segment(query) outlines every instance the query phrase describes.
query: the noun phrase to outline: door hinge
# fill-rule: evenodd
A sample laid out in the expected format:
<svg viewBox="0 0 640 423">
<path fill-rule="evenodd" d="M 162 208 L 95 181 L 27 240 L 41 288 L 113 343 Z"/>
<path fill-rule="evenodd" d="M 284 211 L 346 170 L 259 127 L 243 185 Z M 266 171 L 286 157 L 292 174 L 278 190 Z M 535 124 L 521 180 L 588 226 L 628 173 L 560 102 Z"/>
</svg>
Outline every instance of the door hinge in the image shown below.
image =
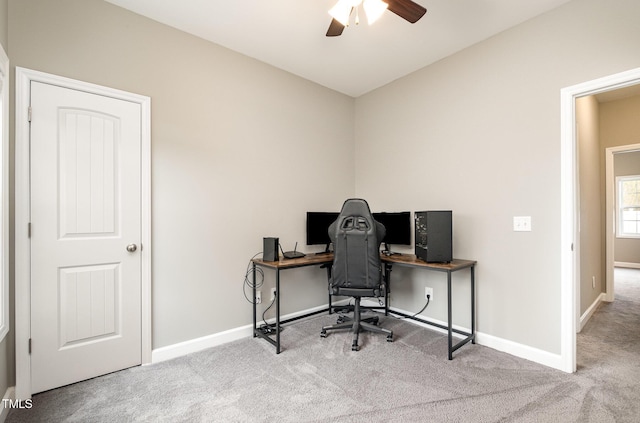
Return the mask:
<svg viewBox="0 0 640 423">
<path fill-rule="evenodd" d="M 28 108 L 28 122 L 31 122 L 32 118 L 32 108 L 30 105 Z"/>
<path fill-rule="evenodd" d="M 31 354 L 32 350 L 32 340 L 33 339 L 29 338 L 28 343 L 28 353 Z"/>
<path fill-rule="evenodd" d="M 31 222 L 29 222 L 28 225 L 28 238 L 31 238 Z"/>
</svg>

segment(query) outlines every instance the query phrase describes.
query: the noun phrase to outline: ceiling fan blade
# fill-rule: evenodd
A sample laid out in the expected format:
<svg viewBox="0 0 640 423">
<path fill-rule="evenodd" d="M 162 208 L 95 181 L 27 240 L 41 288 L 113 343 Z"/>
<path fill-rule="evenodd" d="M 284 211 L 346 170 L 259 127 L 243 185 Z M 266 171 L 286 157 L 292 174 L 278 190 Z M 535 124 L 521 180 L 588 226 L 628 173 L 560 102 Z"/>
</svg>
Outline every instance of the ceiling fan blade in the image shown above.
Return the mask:
<svg viewBox="0 0 640 423">
<path fill-rule="evenodd" d="M 344 30 L 345 26 L 335 19 L 332 19 L 326 35 L 328 37 L 340 36 Z"/>
<path fill-rule="evenodd" d="M 411 23 L 415 23 L 425 14 L 427 10 L 422 6 L 410 0 L 384 0 L 388 5 L 388 10 L 403 18 Z"/>
</svg>

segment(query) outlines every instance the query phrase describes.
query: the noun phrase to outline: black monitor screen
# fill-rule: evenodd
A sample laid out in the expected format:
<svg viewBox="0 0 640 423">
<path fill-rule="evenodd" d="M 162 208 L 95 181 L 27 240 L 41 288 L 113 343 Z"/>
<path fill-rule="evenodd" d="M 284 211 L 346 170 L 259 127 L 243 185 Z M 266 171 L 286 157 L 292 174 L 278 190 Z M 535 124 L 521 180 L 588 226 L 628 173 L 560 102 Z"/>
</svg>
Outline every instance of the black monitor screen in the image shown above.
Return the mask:
<svg viewBox="0 0 640 423">
<path fill-rule="evenodd" d="M 386 232 L 385 238 L 381 241 L 387 244 L 406 245 L 411 245 L 411 218 L 409 210 L 404 212 L 382 213 L 373 213 L 374 219 L 381 223 L 385 226 Z"/>
<path fill-rule="evenodd" d="M 331 243 L 328 233 L 328 228 L 337 218 L 339 214 L 338 212 L 307 212 L 307 223 L 306 227 L 307 235 L 307 245 L 327 245 Z"/>
</svg>

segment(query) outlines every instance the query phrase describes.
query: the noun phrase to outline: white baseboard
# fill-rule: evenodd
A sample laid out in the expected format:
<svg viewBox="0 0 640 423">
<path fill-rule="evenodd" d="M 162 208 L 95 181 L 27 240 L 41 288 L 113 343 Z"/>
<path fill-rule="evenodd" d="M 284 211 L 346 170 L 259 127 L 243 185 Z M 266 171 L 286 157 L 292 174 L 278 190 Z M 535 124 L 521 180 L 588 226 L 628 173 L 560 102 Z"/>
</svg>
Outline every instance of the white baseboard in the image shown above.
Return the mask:
<svg viewBox="0 0 640 423">
<path fill-rule="evenodd" d="M 225 331 L 153 350 L 152 355 L 152 363 L 168 360 L 247 337 L 252 336 L 252 324 Z M 476 343 L 480 345 L 500 351 L 556 369 L 563 370 L 561 356 L 522 344 L 521 344 L 476 331 Z M 282 316 L 282 320 L 298 317 L 302 315 L 327 308 L 327 304 L 318 307 Z M 447 333 L 446 330 L 407 318 L 408 322 L 442 333 Z M 447 325 L 444 322 L 421 315 L 421 319 L 442 325 Z M 375 306 L 379 304 L 375 301 L 363 300 L 362 305 Z M 393 307 L 390 309 L 406 314 L 413 313 Z M 471 329 L 454 325 L 456 329 L 468 332 Z M 337 305 L 348 304 L 348 299 L 332 304 Z M 269 319 L 268 323 L 273 323 L 273 319 Z M 454 333 L 457 338 L 463 337 Z"/>
<path fill-rule="evenodd" d="M 547 366 L 555 369 L 564 371 L 563 366 L 562 358 L 560 354 L 555 354 L 529 346 L 500 338 L 479 332 L 476 332 L 476 342 L 480 345 L 488 347 L 521 358 Z"/>
<path fill-rule="evenodd" d="M 617 260 L 614 264 L 614 267 L 632 268 L 636 269 L 640 269 L 640 263 L 624 262 L 617 262 Z"/>
<path fill-rule="evenodd" d="M 190 340 L 159 348 L 153 350 L 151 363 L 156 363 L 172 359 L 237 340 L 252 336 L 253 325 L 251 324 Z M 317 312 L 328 308 L 328 304 L 281 316 L 281 320 L 285 320 L 302 316 L 309 313 Z M 344 305 L 348 303 L 348 299 L 333 303 L 334 306 Z M 267 320 L 268 323 L 275 323 L 275 317 Z"/>
<path fill-rule="evenodd" d="M 0 423 L 4 423 L 9 413 L 10 409 L 10 408 L 5 406 L 6 402 L 8 402 L 4 400 L 8 400 L 12 401 L 15 400 L 15 387 L 8 387 L 4 395 L 2 403 L 2 407 L 0 407 Z"/>
<path fill-rule="evenodd" d="M 561 357 L 559 354 L 555 354 L 525 345 L 486 334 L 476 331 L 476 344 L 487 347 L 521 358 L 563 371 Z M 407 319 L 408 322 L 422 326 L 431 330 L 446 334 L 447 330 L 413 320 Z M 431 322 L 446 326 L 446 322 L 420 315 L 418 316 L 422 319 Z M 391 306 L 390 311 L 398 311 L 404 314 L 410 315 L 414 313 L 392 307 Z M 453 328 L 470 333 L 470 328 L 453 325 Z M 464 338 L 464 336 L 453 332 L 453 336 L 460 338 Z"/>
<path fill-rule="evenodd" d="M 247 325 L 241 327 L 186 341 L 152 350 L 152 358 L 151 363 L 157 363 L 179 357 L 240 339 L 247 337 L 252 336 L 252 331 L 253 325 Z"/>
<path fill-rule="evenodd" d="M 580 318 L 578 332 L 579 334 L 586 324 L 595 312 L 600 303 L 604 301 L 606 297 L 606 293 L 601 293 L 591 305 Z"/>
</svg>

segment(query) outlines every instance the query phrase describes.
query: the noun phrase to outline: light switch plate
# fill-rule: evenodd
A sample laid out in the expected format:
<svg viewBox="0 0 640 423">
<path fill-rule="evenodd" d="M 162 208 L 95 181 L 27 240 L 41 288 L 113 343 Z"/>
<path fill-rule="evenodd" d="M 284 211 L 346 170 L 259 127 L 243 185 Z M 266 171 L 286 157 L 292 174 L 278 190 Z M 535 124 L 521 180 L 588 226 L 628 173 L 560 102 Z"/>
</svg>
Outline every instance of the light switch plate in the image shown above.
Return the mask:
<svg viewBox="0 0 640 423">
<path fill-rule="evenodd" d="M 513 219 L 513 230 L 516 231 L 531 231 L 531 216 L 514 216 Z"/>
</svg>

